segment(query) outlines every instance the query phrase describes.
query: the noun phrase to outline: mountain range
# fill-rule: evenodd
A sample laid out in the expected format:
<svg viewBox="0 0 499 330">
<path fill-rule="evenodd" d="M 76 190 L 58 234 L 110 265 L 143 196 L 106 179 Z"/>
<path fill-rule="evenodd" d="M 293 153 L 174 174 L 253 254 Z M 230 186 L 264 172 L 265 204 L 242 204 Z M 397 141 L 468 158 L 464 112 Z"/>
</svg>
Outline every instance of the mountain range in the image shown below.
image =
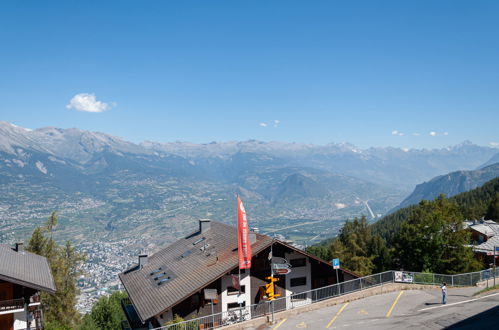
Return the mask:
<svg viewBox="0 0 499 330">
<path fill-rule="evenodd" d="M 128 244 L 140 246 L 157 245 L 171 242 L 194 227 L 196 218 L 211 218 L 234 224 L 235 194 L 243 198 L 251 222 L 265 232 L 279 232 L 298 241 L 323 238 L 339 227 L 338 221 L 362 214 L 368 214 L 368 208 L 372 209 L 373 215 L 384 214 L 397 205 L 417 184 L 442 173 L 478 168 L 497 155 L 497 149 L 475 145 L 469 142 L 442 149 L 359 148 L 347 143 L 333 143 L 322 146 L 296 143 L 250 141 L 197 144 L 182 142 L 161 143 L 148 141 L 138 144 L 102 133 L 86 131 L 75 128 L 66 129 L 46 127 L 33 130 L 20 127 L 7 122 L 0 122 L 0 239 L 13 240 L 24 237 L 53 210 L 59 210 L 61 214 L 59 236 L 76 240 L 127 240 Z M 302 226 L 314 222 L 314 226 Z"/>
</svg>

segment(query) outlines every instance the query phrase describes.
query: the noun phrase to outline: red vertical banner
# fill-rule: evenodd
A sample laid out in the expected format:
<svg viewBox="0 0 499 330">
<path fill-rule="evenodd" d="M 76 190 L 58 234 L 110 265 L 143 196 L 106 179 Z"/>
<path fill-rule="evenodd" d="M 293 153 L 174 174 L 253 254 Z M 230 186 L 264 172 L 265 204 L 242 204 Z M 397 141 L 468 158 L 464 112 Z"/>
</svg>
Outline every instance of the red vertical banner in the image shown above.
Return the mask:
<svg viewBox="0 0 499 330">
<path fill-rule="evenodd" d="M 239 269 L 247 269 L 251 268 L 251 260 L 252 256 L 251 245 L 249 239 L 249 231 L 247 219 L 245 210 L 242 202 L 238 195 L 237 199 L 238 209 L 238 243 L 239 265 Z"/>
</svg>

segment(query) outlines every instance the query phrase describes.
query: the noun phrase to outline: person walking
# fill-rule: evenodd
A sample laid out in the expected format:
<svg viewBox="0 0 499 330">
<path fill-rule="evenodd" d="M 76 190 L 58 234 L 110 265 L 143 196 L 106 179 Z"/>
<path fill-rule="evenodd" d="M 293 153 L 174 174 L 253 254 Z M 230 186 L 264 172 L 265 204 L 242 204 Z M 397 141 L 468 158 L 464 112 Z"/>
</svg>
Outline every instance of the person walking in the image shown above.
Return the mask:
<svg viewBox="0 0 499 330">
<path fill-rule="evenodd" d="M 442 304 L 446 304 L 446 297 L 447 291 L 446 284 L 444 281 L 441 287 L 442 293 Z"/>
</svg>

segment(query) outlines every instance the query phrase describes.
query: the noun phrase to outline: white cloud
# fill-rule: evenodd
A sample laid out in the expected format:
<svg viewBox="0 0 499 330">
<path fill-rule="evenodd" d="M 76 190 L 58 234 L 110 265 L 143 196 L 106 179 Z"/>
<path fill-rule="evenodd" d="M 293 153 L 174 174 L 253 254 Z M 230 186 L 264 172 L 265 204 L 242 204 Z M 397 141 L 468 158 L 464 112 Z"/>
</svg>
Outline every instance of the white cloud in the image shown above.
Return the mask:
<svg viewBox="0 0 499 330">
<path fill-rule="evenodd" d="M 262 122 L 258 125 L 260 126 L 263 127 L 269 127 L 267 126 L 271 125 L 275 128 L 277 128 L 279 126 L 280 122 L 280 120 L 274 120 L 268 123 L 266 122 Z"/>
<path fill-rule="evenodd" d="M 417 133 L 412 133 L 413 136 L 420 136 L 420 133 L 419 133 L 415 132 Z"/>
<path fill-rule="evenodd" d="M 444 132 L 443 134 L 444 136 L 448 136 L 450 134 L 448 132 Z"/>
<path fill-rule="evenodd" d="M 493 147 L 499 147 L 499 142 L 489 142 L 489 145 Z"/>
<path fill-rule="evenodd" d="M 80 111 L 91 112 L 96 113 L 105 111 L 110 109 L 116 105 L 115 103 L 105 103 L 97 100 L 95 94 L 91 93 L 79 93 L 74 96 L 66 106 L 67 109 L 72 109 Z"/>
<path fill-rule="evenodd" d="M 391 134 L 394 135 L 398 135 L 399 132 L 397 130 L 393 130 Z"/>
<path fill-rule="evenodd" d="M 434 131 L 432 131 L 428 134 L 431 136 L 435 136 L 438 134 Z"/>
<path fill-rule="evenodd" d="M 401 132 L 400 131 L 398 135 L 400 136 L 404 136 L 405 134 Z"/>
</svg>

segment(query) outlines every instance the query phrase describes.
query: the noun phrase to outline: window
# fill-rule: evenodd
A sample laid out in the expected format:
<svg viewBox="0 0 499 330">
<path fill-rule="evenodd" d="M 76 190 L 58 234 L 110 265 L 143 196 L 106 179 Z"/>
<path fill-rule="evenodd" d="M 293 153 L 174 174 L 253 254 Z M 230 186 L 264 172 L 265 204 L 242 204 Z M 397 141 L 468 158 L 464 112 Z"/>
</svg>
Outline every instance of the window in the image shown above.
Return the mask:
<svg viewBox="0 0 499 330">
<path fill-rule="evenodd" d="M 150 274 L 150 276 L 151 276 L 161 271 L 163 269 L 160 267 L 157 269 L 153 270 Z"/>
<path fill-rule="evenodd" d="M 290 263 L 293 268 L 302 267 L 306 266 L 306 258 L 297 258 L 299 259 L 294 259 L 290 260 Z"/>
<path fill-rule="evenodd" d="M 241 307 L 245 307 L 245 302 L 243 302 L 240 306 L 240 304 L 236 302 L 234 303 L 228 303 L 227 306 L 227 310 L 231 310 L 238 309 Z"/>
<path fill-rule="evenodd" d="M 169 276 L 168 278 L 165 278 L 158 281 L 158 286 L 159 286 L 170 280 Z"/>
<path fill-rule="evenodd" d="M 185 258 L 189 256 L 192 252 L 192 250 L 188 250 L 186 251 L 179 257 L 184 258 Z"/>
<path fill-rule="evenodd" d="M 290 286 L 293 287 L 306 285 L 306 277 L 297 277 L 299 278 L 294 278 L 290 280 Z"/>
<path fill-rule="evenodd" d="M 166 272 L 162 272 L 164 273 L 159 274 L 155 277 L 154 278 L 155 282 L 156 281 L 166 276 L 167 276 Z M 170 279 L 170 277 L 167 278 Z"/>
<path fill-rule="evenodd" d="M 230 295 L 235 295 L 239 294 L 239 290 L 231 286 L 229 287 L 227 287 L 227 294 Z M 242 285 L 241 288 L 241 293 L 245 293 L 245 285 Z"/>
</svg>

